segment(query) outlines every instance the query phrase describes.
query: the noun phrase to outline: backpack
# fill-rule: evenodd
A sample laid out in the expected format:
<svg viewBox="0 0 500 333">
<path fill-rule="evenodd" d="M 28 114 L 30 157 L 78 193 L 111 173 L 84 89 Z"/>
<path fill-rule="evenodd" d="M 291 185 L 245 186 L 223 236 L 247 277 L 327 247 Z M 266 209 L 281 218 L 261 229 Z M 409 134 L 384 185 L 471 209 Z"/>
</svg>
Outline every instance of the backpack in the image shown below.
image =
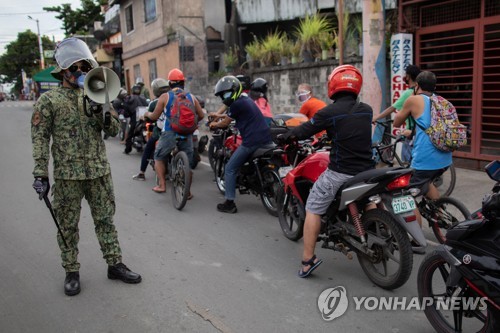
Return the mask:
<svg viewBox="0 0 500 333">
<path fill-rule="evenodd" d="M 430 98 L 431 110 L 431 125 L 426 129 L 422 128 L 422 126 L 417 124 L 429 137 L 433 145 L 439 150 L 445 152 L 452 152 L 467 144 L 467 126 L 460 124 L 455 107 L 443 97 L 434 94 L 428 98 Z"/>
<path fill-rule="evenodd" d="M 193 133 L 197 129 L 198 125 L 198 119 L 197 114 L 195 109 L 195 105 L 192 98 L 188 98 L 187 94 L 182 91 L 177 92 L 172 92 L 169 96 L 169 98 L 173 98 L 173 101 L 171 105 L 170 112 L 169 122 L 172 130 L 177 133 L 183 135 L 188 135 Z"/>
</svg>

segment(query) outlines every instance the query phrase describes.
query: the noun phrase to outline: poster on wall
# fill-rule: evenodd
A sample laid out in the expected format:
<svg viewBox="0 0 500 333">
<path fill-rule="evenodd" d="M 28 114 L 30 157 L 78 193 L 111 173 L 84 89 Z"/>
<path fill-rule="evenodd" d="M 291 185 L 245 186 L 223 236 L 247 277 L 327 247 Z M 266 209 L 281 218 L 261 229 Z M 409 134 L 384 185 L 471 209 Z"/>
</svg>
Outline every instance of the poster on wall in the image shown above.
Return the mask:
<svg viewBox="0 0 500 333">
<path fill-rule="evenodd" d="M 410 87 L 403 81 L 403 79 L 407 66 L 413 64 L 413 34 L 399 33 L 391 36 L 390 53 L 391 89 L 391 105 L 394 104 L 404 91 Z"/>
</svg>

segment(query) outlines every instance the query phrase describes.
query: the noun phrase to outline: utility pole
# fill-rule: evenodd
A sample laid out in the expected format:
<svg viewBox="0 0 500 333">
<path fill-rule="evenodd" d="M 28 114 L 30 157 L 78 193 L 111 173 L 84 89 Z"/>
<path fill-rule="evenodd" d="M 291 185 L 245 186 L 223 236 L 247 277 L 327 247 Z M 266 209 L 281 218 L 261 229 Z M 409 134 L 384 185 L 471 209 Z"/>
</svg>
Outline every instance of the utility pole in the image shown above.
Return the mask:
<svg viewBox="0 0 500 333">
<path fill-rule="evenodd" d="M 38 38 L 40 57 L 40 68 L 43 70 L 45 68 L 43 52 L 42 38 L 40 32 L 39 25 L 39 21 L 38 19 L 34 19 L 30 16 L 28 14 L 28 19 L 36 21 L 37 25 Z"/>
</svg>

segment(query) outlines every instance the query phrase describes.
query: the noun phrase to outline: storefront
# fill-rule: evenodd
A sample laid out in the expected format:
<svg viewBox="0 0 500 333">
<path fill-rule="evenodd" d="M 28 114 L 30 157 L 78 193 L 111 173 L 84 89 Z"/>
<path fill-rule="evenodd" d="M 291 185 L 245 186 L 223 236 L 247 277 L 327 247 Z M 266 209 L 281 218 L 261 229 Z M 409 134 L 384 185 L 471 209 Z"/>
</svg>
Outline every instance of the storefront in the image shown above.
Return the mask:
<svg viewBox="0 0 500 333">
<path fill-rule="evenodd" d="M 456 0 L 452 1 L 402 0 L 399 6 L 399 31 L 414 33 L 415 63 L 423 69 L 434 72 L 438 78 L 437 92 L 452 102 L 457 109 L 461 121 L 470 128 L 469 144 L 454 154 L 458 164 L 478 169 L 488 161 L 500 159 L 500 0 Z"/>
</svg>

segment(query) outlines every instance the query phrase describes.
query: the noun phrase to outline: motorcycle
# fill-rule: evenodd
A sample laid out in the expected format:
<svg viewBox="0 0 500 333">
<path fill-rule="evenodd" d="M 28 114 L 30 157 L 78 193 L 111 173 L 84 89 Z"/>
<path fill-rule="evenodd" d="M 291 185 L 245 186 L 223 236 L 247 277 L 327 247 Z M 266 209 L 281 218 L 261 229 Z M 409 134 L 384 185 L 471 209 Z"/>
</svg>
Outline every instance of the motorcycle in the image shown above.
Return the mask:
<svg viewBox="0 0 500 333">
<path fill-rule="evenodd" d="M 343 253 L 349 259 L 353 258 L 352 252 L 355 252 L 362 269 L 371 281 L 382 288 L 391 290 L 402 286 L 410 277 L 413 260 L 412 248 L 406 231 L 383 205 L 383 196 L 391 197 L 393 202 L 404 207 L 401 213 L 412 211 L 408 199 L 401 191 L 408 187 L 413 169 L 401 168 L 386 168 L 365 171 L 354 176 L 341 186 L 327 212 L 322 217 L 322 225 L 318 242 L 322 242 L 322 247 Z M 278 192 L 277 197 L 279 223 L 286 238 L 296 241 L 302 238 L 305 218 L 305 206 L 310 189 L 329 164 L 329 151 L 320 144 L 315 146 L 306 142 L 299 144 L 295 142 L 285 146 L 285 156 L 295 156 L 293 164 L 279 169 L 279 173 L 283 180 L 283 185 Z M 295 154 L 288 153 L 295 150 Z"/>
<path fill-rule="evenodd" d="M 281 164 L 281 155 L 284 151 L 272 144 L 258 149 L 244 165 L 240 169 L 237 179 L 236 185 L 240 194 L 247 194 L 251 193 L 260 197 L 263 204 L 270 215 L 277 216 L 276 193 L 281 184 L 281 180 L 277 172 L 278 169 Z M 225 167 L 232 154 L 242 144 L 242 139 L 235 128 L 234 124 L 224 129 L 217 129 L 213 130 L 212 138 L 221 144 L 215 151 L 214 156 L 215 181 L 218 188 L 221 193 L 225 193 L 225 181 L 224 179 Z"/>
<path fill-rule="evenodd" d="M 441 245 L 426 257 L 419 268 L 418 277 L 418 293 L 420 304 L 426 304 L 424 311 L 427 318 L 437 332 L 500 332 L 500 160 L 488 164 L 485 169 L 487 174 L 495 183 L 491 193 L 483 199 L 480 218 L 461 222 L 453 226 L 447 231 L 445 244 Z"/>
</svg>

